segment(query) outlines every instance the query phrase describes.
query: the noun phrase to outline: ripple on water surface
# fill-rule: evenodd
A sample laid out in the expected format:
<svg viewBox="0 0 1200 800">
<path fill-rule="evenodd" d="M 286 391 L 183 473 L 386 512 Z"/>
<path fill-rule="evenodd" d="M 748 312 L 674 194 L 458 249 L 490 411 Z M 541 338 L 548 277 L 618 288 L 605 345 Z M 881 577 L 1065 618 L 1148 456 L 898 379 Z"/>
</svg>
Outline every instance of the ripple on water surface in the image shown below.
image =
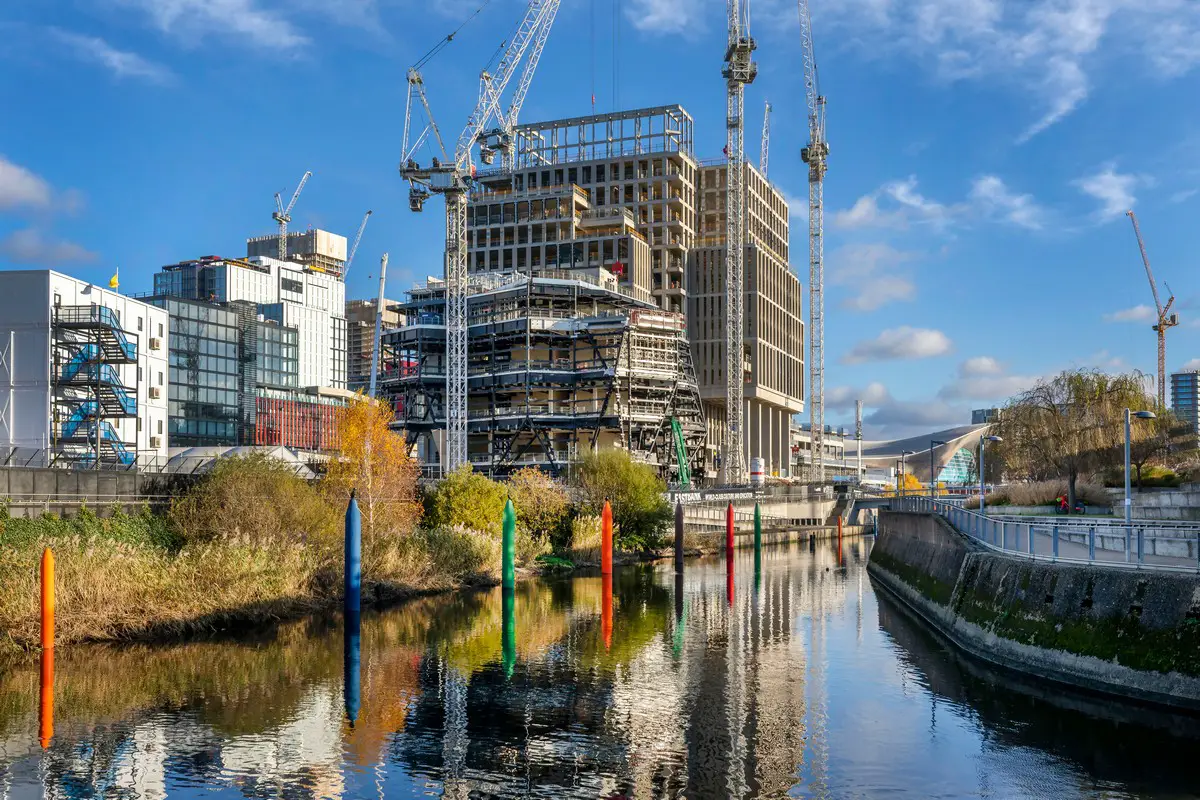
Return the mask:
<svg viewBox="0 0 1200 800">
<path fill-rule="evenodd" d="M 1198 719 L 1096 698 L 989 670 L 957 654 L 869 580 L 864 566 L 871 540 L 847 540 L 840 552 L 833 545 L 768 549 L 757 573 L 751 553 L 738 554 L 731 588 L 723 559 L 691 561 L 681 582 L 668 567 L 620 568 L 612 582 L 593 576 L 527 582 L 509 600 L 498 590 L 425 598 L 363 619 L 359 637 L 345 636 L 337 619 L 307 619 L 249 639 L 162 646 L 76 648 L 59 654 L 54 672 L 52 720 L 47 717 L 36 666 L 0 674 L 0 800 L 34 797 L 204 798 L 523 797 L 891 797 L 1095 797 L 1200 797 Z M 42 747 L 38 734 L 52 721 L 53 737 Z"/>
</svg>

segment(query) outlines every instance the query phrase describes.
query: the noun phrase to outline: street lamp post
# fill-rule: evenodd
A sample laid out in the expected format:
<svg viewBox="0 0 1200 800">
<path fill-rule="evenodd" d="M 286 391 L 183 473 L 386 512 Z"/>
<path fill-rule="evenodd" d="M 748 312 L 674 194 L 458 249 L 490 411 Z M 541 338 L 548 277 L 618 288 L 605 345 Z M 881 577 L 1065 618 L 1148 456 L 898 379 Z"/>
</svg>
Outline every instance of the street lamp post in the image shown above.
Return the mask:
<svg viewBox="0 0 1200 800">
<path fill-rule="evenodd" d="M 999 442 L 1003 441 L 1001 437 L 993 435 L 981 435 L 979 447 L 979 468 L 980 490 L 980 514 L 986 517 L 985 494 L 985 480 L 984 457 L 985 446 L 986 442 Z"/>
<path fill-rule="evenodd" d="M 939 440 L 931 440 L 930 445 L 930 453 L 931 497 L 937 498 L 937 482 L 935 472 L 935 463 L 934 454 L 935 446 L 940 445 L 946 446 L 949 443 Z"/>
<path fill-rule="evenodd" d="M 1130 477 L 1131 465 L 1131 417 L 1147 420 L 1156 418 L 1155 412 L 1146 411 L 1132 412 L 1128 407 L 1124 409 L 1125 456 L 1124 493 L 1125 519 L 1127 530 L 1131 532 L 1132 524 L 1131 481 Z"/>
</svg>

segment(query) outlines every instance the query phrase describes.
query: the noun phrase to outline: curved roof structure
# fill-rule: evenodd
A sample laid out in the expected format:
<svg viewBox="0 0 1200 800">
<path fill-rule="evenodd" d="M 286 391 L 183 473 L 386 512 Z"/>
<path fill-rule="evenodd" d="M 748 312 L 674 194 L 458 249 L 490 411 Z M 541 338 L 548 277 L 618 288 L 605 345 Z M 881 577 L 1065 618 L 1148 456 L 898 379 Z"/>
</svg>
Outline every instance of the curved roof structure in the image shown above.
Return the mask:
<svg viewBox="0 0 1200 800">
<path fill-rule="evenodd" d="M 895 467 L 905 451 L 910 451 L 906 461 L 908 471 L 924 482 L 930 481 L 930 463 L 931 448 L 935 470 L 939 473 L 960 449 L 976 450 L 980 436 L 985 435 L 991 424 L 961 426 L 897 440 L 885 441 L 863 441 L 863 461 L 866 466 L 877 469 L 887 469 Z M 935 440 L 944 444 L 932 445 Z"/>
</svg>

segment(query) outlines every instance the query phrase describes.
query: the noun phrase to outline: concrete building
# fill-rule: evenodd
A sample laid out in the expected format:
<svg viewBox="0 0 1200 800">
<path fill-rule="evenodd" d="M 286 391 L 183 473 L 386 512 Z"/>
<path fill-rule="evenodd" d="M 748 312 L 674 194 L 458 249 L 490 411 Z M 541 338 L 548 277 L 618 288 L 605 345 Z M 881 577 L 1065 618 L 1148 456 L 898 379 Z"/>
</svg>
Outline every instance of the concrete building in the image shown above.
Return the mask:
<svg viewBox="0 0 1200 800">
<path fill-rule="evenodd" d="M 124 468 L 166 461 L 169 378 L 167 312 L 103 287 L 48 270 L 0 272 L 0 443 L 9 458 L 15 447 L 31 465 L 94 466 L 98 464 Z"/>
<path fill-rule="evenodd" d="M 347 383 L 350 390 L 364 389 L 369 386 L 371 366 L 374 348 L 374 335 L 378 304 L 376 298 L 367 300 L 350 300 L 346 301 L 347 341 L 348 352 L 347 369 Z M 399 327 L 403 320 L 396 308 L 398 302 L 385 299 L 381 302 L 383 306 L 382 329 L 389 330 Z"/>
<path fill-rule="evenodd" d="M 748 164 L 745 169 L 747 234 L 743 288 L 745 292 L 743 353 L 745 463 L 756 457 L 763 457 L 767 473 L 788 477 L 791 471 L 791 417 L 804 411 L 804 328 L 800 282 L 789 266 L 788 206 L 781 193 Z M 726 385 L 726 248 L 724 242 L 728 164 L 722 163 L 700 167 L 700 237 L 688 263 L 688 321 L 709 432 L 709 460 L 715 471 L 724 434 Z"/>
<path fill-rule="evenodd" d="M 972 411 L 972 424 L 976 425 L 992 423 L 999 419 L 1002 409 L 993 407 L 994 408 L 976 409 Z"/>
<path fill-rule="evenodd" d="M 305 387 L 346 388 L 347 348 L 345 310 L 345 286 L 340 276 L 316 267 L 259 256 L 243 260 L 209 256 L 164 267 L 154 277 L 154 294 L 221 303 L 244 301 L 255 304 L 260 315 L 282 326 L 297 328 L 299 342 L 299 385 Z"/>
<path fill-rule="evenodd" d="M 520 467 L 535 466 L 563 476 L 588 451 L 617 448 L 629 451 L 635 458 L 658 466 L 663 474 L 677 478 L 680 454 L 691 471 L 700 466 L 705 435 L 683 317 L 636 298 L 607 268 L 591 270 L 535 270 L 532 276 L 500 273 L 473 276 L 469 288 L 468 459 L 479 470 L 501 477 Z M 432 472 L 438 471 L 445 432 L 445 286 L 434 279 L 413 289 L 401 307 L 408 324 L 385 334 L 385 351 L 392 360 L 381 377 L 381 394 L 391 401 L 420 461 Z"/>
<path fill-rule="evenodd" d="M 1200 433 L 1200 371 L 1187 371 L 1171 374 L 1171 400 L 1173 412 L 1178 419 L 1191 425 L 1193 432 Z"/>
<path fill-rule="evenodd" d="M 347 238 L 340 235 L 319 229 L 312 229 L 302 232 L 288 232 L 286 245 L 287 261 L 298 263 L 311 268 L 340 278 L 344 277 L 347 254 Z M 253 237 L 247 240 L 247 258 L 252 259 L 259 257 L 278 259 L 279 251 L 279 236 L 275 234 L 265 236 Z"/>
</svg>

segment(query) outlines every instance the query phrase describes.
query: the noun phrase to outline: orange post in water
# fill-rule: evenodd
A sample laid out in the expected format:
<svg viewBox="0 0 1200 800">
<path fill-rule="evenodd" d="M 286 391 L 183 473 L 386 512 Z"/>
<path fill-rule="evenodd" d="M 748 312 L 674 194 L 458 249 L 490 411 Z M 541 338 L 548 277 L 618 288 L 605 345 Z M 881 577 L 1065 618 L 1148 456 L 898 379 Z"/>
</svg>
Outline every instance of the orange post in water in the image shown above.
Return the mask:
<svg viewBox="0 0 1200 800">
<path fill-rule="evenodd" d="M 734 508 L 732 502 L 729 502 L 727 506 L 726 525 L 726 555 L 728 559 L 732 559 L 734 547 Z"/>
<path fill-rule="evenodd" d="M 610 648 L 612 635 L 613 625 L 612 573 L 602 574 L 602 600 L 601 617 L 602 637 L 606 651 Z"/>
<path fill-rule="evenodd" d="M 54 651 L 52 647 L 42 650 L 41 661 L 40 689 L 39 724 L 39 739 L 41 747 L 46 750 L 49 746 L 54 735 Z"/>
<path fill-rule="evenodd" d="M 54 560 L 53 554 L 50 548 L 46 548 L 43 554 L 41 566 L 41 644 L 44 650 L 54 648 L 55 630 L 55 593 Z"/>
<path fill-rule="evenodd" d="M 613 521 L 611 503 L 606 499 L 603 508 L 601 522 L 602 531 L 601 556 L 601 567 L 602 575 L 611 575 L 613 564 Z"/>
</svg>

